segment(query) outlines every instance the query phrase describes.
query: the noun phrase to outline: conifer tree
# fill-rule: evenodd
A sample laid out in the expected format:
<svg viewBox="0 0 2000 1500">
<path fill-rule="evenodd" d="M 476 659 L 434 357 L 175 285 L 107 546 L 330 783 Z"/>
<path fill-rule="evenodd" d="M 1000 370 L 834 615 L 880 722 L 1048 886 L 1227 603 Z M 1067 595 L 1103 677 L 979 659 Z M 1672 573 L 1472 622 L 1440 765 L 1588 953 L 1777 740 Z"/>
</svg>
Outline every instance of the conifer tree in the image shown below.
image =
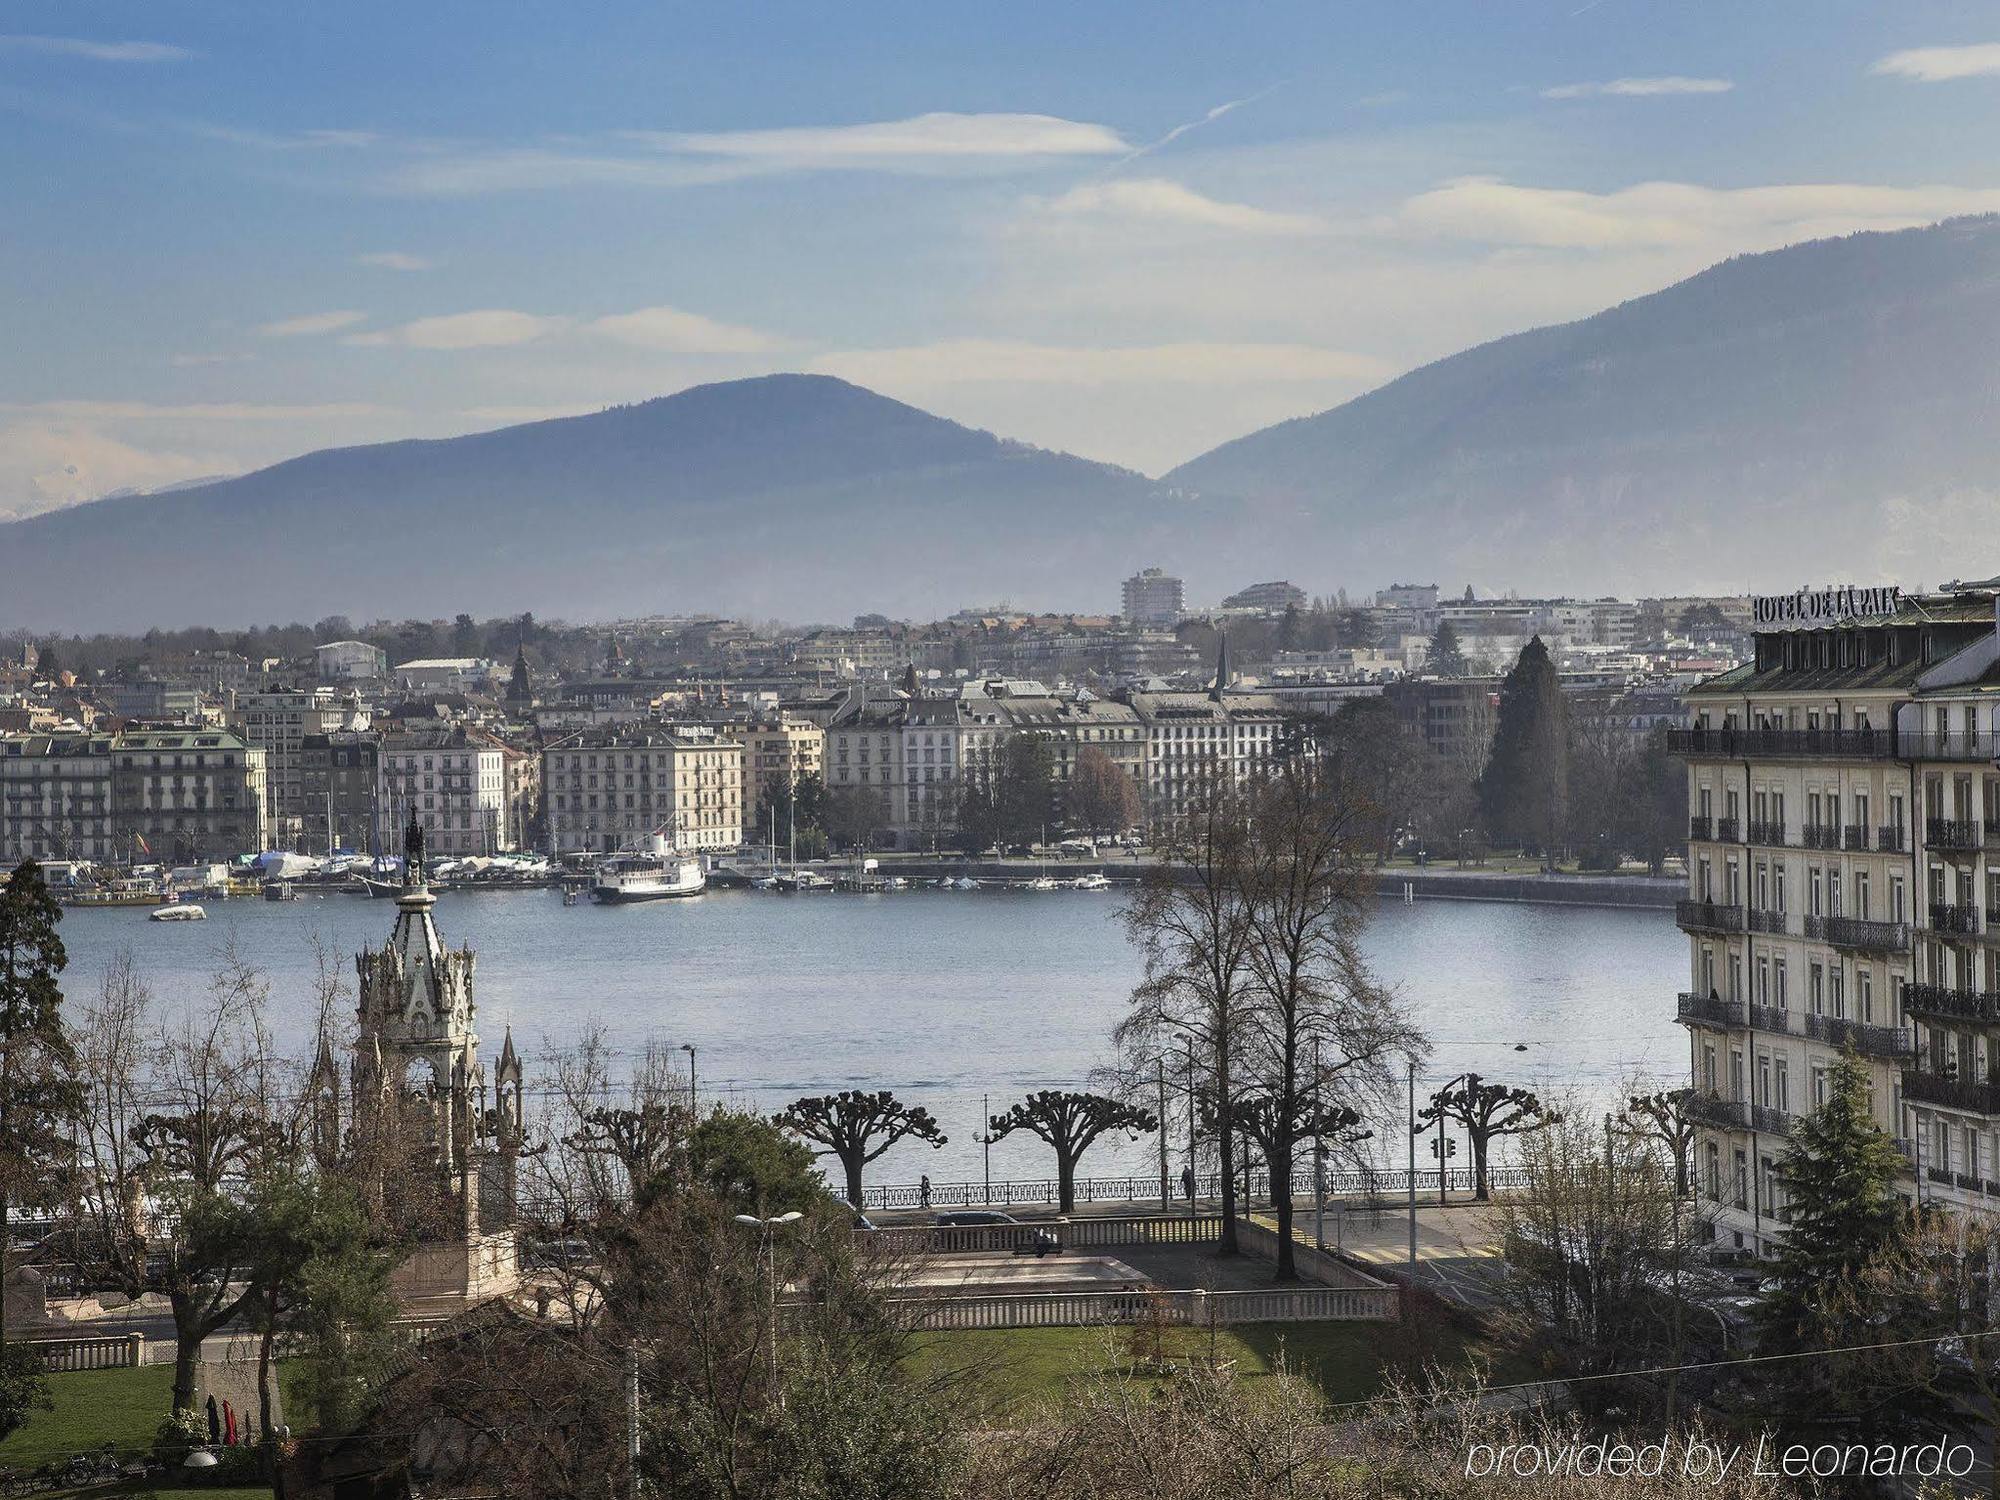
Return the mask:
<svg viewBox="0 0 2000 1500">
<path fill-rule="evenodd" d="M 1902 1160 L 1891 1139 L 1872 1119 L 1866 1070 L 1850 1047 L 1829 1072 L 1827 1102 L 1794 1124 L 1787 1147 L 1775 1170 L 1789 1203 L 1789 1221 L 1776 1263 L 1777 1288 L 1764 1307 L 1766 1326 L 1783 1348 L 1820 1342 L 1839 1320 L 1830 1301 L 1833 1290 L 1891 1244 L 1903 1220 L 1894 1185 Z"/>
<path fill-rule="evenodd" d="M 1444 679 L 1458 679 L 1469 675 L 1469 664 L 1457 631 L 1449 620 L 1440 622 L 1428 646 L 1425 661 L 1426 670 L 1433 676 Z"/>
<path fill-rule="evenodd" d="M 1555 666 L 1538 635 L 1529 641 L 1502 684 L 1494 741 L 1478 788 L 1482 812 L 1495 842 L 1526 848 L 1534 846 L 1553 858 L 1566 822 L 1568 794 L 1568 713 Z"/>
</svg>

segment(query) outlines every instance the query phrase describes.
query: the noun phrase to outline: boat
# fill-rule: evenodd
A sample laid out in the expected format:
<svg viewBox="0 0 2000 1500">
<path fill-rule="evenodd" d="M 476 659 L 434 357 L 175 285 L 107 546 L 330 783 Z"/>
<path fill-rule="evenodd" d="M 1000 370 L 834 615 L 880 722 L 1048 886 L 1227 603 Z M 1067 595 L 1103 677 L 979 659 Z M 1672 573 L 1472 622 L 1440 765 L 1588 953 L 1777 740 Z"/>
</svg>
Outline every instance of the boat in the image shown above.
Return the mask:
<svg viewBox="0 0 2000 1500">
<path fill-rule="evenodd" d="M 296 889 L 288 880 L 268 880 L 262 886 L 263 899 L 275 902 L 297 900 L 298 896 Z"/>
<path fill-rule="evenodd" d="M 1023 888 L 1030 891 L 1053 891 L 1059 888 L 1058 883 L 1052 876 L 1044 874 L 1027 881 Z"/>
<path fill-rule="evenodd" d="M 805 892 L 832 889 L 834 884 L 832 880 L 814 871 L 805 869 L 795 869 L 781 873 L 774 877 L 774 883 L 777 889 L 785 891 Z"/>
<path fill-rule="evenodd" d="M 1104 891 L 1112 888 L 1112 882 L 1101 872 L 1094 872 L 1076 877 L 1070 883 L 1071 889 L 1082 891 Z"/>
<path fill-rule="evenodd" d="M 979 881 L 969 876 L 961 876 L 950 882 L 950 889 L 965 891 L 973 890 L 979 888 Z"/>
<path fill-rule="evenodd" d="M 749 881 L 750 888 L 762 891 L 778 889 L 778 881 L 776 876 L 761 876 L 753 878 Z"/>
<path fill-rule="evenodd" d="M 356 873 L 353 878 L 360 888 L 360 892 L 372 898 L 384 898 L 393 899 L 400 893 L 401 887 L 398 883 Z"/>
<path fill-rule="evenodd" d="M 678 851 L 662 833 L 649 834 L 643 850 L 612 855 L 598 864 L 591 886 L 592 899 L 601 904 L 619 904 L 701 894 L 707 883 L 700 859 Z"/>
<path fill-rule="evenodd" d="M 902 891 L 908 889 L 909 881 L 900 876 L 889 876 L 883 882 L 881 888 L 886 891 Z"/>
<path fill-rule="evenodd" d="M 157 922 L 177 922 L 205 920 L 206 912 L 199 904 L 180 902 L 176 902 L 157 908 L 149 913 L 149 920 Z"/>
</svg>

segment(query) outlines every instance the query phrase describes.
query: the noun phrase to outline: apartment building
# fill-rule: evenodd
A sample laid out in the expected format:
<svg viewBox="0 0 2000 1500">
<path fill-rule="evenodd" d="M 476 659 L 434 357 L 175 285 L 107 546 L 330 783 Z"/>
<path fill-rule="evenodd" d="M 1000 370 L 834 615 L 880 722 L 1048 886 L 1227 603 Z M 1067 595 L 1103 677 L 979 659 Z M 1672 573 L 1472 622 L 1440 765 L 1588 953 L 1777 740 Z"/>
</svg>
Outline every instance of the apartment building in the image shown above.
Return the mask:
<svg viewBox="0 0 2000 1500">
<path fill-rule="evenodd" d="M 795 787 L 801 777 L 822 775 L 826 731 L 808 719 L 782 714 L 772 719 L 754 720 L 734 730 L 734 736 L 743 744 L 742 825 L 753 838 L 766 827 L 771 790 L 775 787 Z"/>
<path fill-rule="evenodd" d="M 1671 737 L 1688 764 L 1689 889 L 1677 912 L 1691 951 L 1677 1015 L 1688 1028 L 1697 1125 L 1695 1177 L 1725 1246 L 1767 1253 L 1781 1235 L 1787 1207 L 1774 1173 L 1793 1121 L 1823 1101 L 1828 1068 L 1849 1045 L 1869 1066 L 1874 1118 L 1901 1143 L 1909 1163 L 1908 1196 L 1965 1207 L 2000 1208 L 2000 953 L 1991 919 L 2000 913 L 2000 640 L 2000 581 L 1910 599 L 1889 590 L 1834 590 L 1755 601 L 1754 659 L 1689 691 L 1687 727 Z"/>
<path fill-rule="evenodd" d="M 1182 579 L 1168 574 L 1158 567 L 1149 567 L 1126 579 L 1121 586 L 1122 615 L 1127 622 L 1141 626 L 1174 626 L 1184 615 L 1184 584 Z"/>
<path fill-rule="evenodd" d="M 111 820 L 111 736 L 29 734 L 0 738 L 0 868 L 10 869 L 25 859 L 107 861 L 121 857 Z"/>
<path fill-rule="evenodd" d="M 134 732 L 118 736 L 111 742 L 111 825 L 115 859 L 129 859 L 133 853 L 178 865 L 225 859 L 269 848 L 265 751 L 231 731 L 202 729 Z"/>
<path fill-rule="evenodd" d="M 515 820 L 509 817 L 506 747 L 485 732 L 460 725 L 408 730 L 382 736 L 377 756 L 376 829 L 374 847 L 385 850 L 397 847 L 398 832 L 414 814 L 425 830 L 428 850 L 439 856 L 489 855 L 516 847 Z"/>
<path fill-rule="evenodd" d="M 308 807 L 302 755 L 305 738 L 367 727 L 367 718 L 353 693 L 344 695 L 329 687 L 282 688 L 238 694 L 235 706 L 237 728 L 246 742 L 264 753 L 266 818 L 274 846 L 298 850 L 305 840 L 308 815 L 319 820 L 322 810 Z"/>
<path fill-rule="evenodd" d="M 543 750 L 542 790 L 553 848 L 605 852 L 634 847 L 651 831 L 671 832 L 683 849 L 708 851 L 738 848 L 743 841 L 744 744 L 704 726 L 629 726 L 613 730 L 589 731 Z"/>
<path fill-rule="evenodd" d="M 1144 800 L 1149 818 L 1171 818 L 1184 810 L 1188 799 L 1218 767 L 1225 768 L 1237 785 L 1251 779 L 1280 753 L 1285 712 L 1278 698 L 1270 693 L 1232 690 L 1218 686 L 1207 692 L 1135 692 L 1128 698 L 1144 742 Z"/>
<path fill-rule="evenodd" d="M 303 736 L 299 753 L 304 841 L 308 851 L 317 853 L 340 849 L 361 852 L 387 852 L 391 846 L 380 842 L 387 826 L 379 815 L 380 777 L 380 738 L 366 731 L 344 731 Z"/>
</svg>

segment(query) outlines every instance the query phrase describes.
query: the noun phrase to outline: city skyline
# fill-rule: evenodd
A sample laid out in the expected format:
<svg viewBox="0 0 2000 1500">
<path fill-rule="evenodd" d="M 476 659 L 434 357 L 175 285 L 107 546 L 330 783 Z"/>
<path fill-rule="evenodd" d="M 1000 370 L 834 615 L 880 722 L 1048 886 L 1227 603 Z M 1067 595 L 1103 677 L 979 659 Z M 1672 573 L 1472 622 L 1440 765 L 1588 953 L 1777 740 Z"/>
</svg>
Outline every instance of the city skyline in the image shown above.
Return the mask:
<svg viewBox="0 0 2000 1500">
<path fill-rule="evenodd" d="M 1860 228 L 1894 227 L 2000 207 L 1976 144 L 1991 131 L 1998 43 L 1968 5 L 1781 7 L 1743 18 L 1566 2 L 1497 14 L 1456 6 L 1417 35 L 1387 8 L 1073 22 L 783 10 L 775 19 L 601 11 L 588 28 L 518 16 L 470 35 L 470 11 L 345 9 L 339 20 L 282 19 L 195 5 L 76 12 L 45 4 L 17 8 L 0 40 L 0 123 L 23 170 L 3 266 L 36 296 L 17 307 L 16 359 L 0 365 L 0 517 L 252 467 L 319 446 L 461 431 L 653 396 L 705 381 L 787 368 L 834 373 L 958 420 L 1153 473 L 1266 422 L 1323 409 L 1468 344 L 1653 290 L 1728 255 Z"/>
</svg>

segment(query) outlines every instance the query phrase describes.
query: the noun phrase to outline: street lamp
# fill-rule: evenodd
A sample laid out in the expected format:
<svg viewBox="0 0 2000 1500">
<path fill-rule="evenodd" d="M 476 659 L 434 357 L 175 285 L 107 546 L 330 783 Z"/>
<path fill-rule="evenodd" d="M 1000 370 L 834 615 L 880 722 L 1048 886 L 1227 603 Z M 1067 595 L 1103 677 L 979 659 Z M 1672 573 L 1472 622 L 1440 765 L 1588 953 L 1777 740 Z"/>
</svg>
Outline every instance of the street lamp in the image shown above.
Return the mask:
<svg viewBox="0 0 2000 1500">
<path fill-rule="evenodd" d="M 771 1240 L 772 1229 L 800 1221 L 802 1214 L 795 1210 L 771 1217 L 761 1217 L 749 1214 L 733 1215 L 735 1222 L 758 1231 L 760 1253 L 768 1260 L 767 1303 L 767 1327 L 768 1371 L 773 1401 L 779 1400 L 778 1388 L 777 1333 L 776 1315 L 777 1297 L 777 1278 L 774 1247 Z"/>
<path fill-rule="evenodd" d="M 984 1202 L 990 1206 L 992 1202 L 991 1187 L 990 1156 L 991 1146 L 997 1138 L 993 1131 L 989 1096 L 983 1093 L 981 1115 L 982 1129 L 975 1133 L 975 1141 L 982 1145 L 984 1169 Z"/>
<path fill-rule="evenodd" d="M 1187 1130 L 1188 1150 L 1187 1165 L 1190 1185 L 1196 1181 L 1197 1159 L 1195 1081 L 1194 1044 L 1192 1037 L 1186 1034 L 1178 1034 L 1175 1039 L 1186 1049 Z M 1193 1208 L 1194 1193 L 1191 1185 L 1189 1195 L 1191 1213 Z"/>
<path fill-rule="evenodd" d="M 680 1049 L 688 1055 L 690 1075 L 690 1108 L 692 1113 L 698 1113 L 698 1097 L 696 1079 L 696 1048 L 694 1044 L 681 1044 Z"/>
</svg>

